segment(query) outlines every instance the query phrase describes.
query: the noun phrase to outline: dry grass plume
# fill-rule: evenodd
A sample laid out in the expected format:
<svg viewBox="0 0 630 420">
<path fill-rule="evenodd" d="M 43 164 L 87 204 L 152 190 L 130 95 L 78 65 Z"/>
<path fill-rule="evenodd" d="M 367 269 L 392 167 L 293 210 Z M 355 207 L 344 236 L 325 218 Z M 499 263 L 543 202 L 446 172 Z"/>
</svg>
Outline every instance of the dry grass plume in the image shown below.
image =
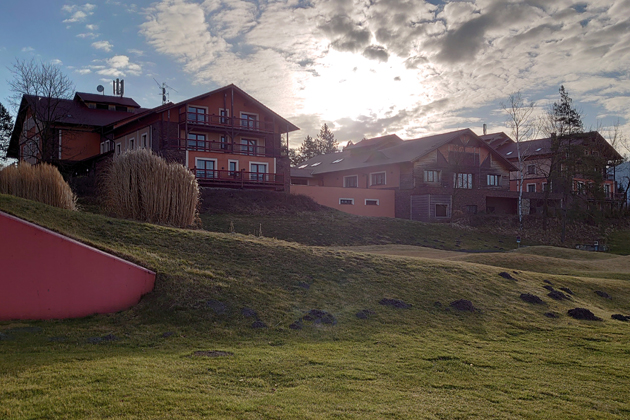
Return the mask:
<svg viewBox="0 0 630 420">
<path fill-rule="evenodd" d="M 110 210 L 119 217 L 160 224 L 184 227 L 194 225 L 199 197 L 199 189 L 195 176 L 181 164 L 171 163 L 145 149 L 140 149 L 126 152 L 115 158 L 105 178 L 104 192 L 105 202 Z"/>
<path fill-rule="evenodd" d="M 44 203 L 53 206 L 71 210 L 76 210 L 76 197 L 68 184 L 63 178 L 56 167 L 49 164 L 44 163 L 34 166 L 23 162 L 18 165 L 7 166 L 0 171 L 0 193 L 4 194 L 8 194 Z"/>
</svg>

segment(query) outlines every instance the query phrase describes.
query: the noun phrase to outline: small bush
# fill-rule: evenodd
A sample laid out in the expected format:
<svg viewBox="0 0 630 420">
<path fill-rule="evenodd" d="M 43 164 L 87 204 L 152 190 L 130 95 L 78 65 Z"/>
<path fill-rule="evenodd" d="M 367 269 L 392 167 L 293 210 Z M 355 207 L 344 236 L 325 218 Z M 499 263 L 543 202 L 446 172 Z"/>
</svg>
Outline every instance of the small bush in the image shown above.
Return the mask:
<svg viewBox="0 0 630 420">
<path fill-rule="evenodd" d="M 44 203 L 53 206 L 71 210 L 76 210 L 76 198 L 67 182 L 63 178 L 56 167 L 45 163 L 33 166 L 27 163 L 23 162 L 22 163 L 5 167 L 0 172 L 0 193 L 12 195 Z"/>
<path fill-rule="evenodd" d="M 183 227 L 192 225 L 195 219 L 199 197 L 199 188 L 194 175 L 182 165 L 177 163 L 169 163 L 162 158 L 145 149 L 126 152 L 114 159 L 105 177 L 104 194 L 104 200 L 109 209 L 119 217 L 154 223 Z"/>
</svg>

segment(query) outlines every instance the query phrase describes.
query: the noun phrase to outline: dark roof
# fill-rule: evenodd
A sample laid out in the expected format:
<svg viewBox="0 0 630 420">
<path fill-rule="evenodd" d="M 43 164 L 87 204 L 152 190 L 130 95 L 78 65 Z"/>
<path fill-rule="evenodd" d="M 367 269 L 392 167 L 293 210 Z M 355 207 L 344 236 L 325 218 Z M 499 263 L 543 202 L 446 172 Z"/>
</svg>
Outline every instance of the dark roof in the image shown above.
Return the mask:
<svg viewBox="0 0 630 420">
<path fill-rule="evenodd" d="M 313 174 L 312 176 L 310 169 L 300 169 L 296 167 L 291 167 L 290 170 L 291 177 L 309 178 L 313 178 Z"/>
<path fill-rule="evenodd" d="M 389 135 L 367 139 L 364 139 L 359 142 L 355 144 L 350 144 L 343 149 L 348 150 L 366 148 L 376 148 L 380 147 L 385 144 L 394 145 L 404 141 L 394 134 L 393 135 Z"/>
<path fill-rule="evenodd" d="M 503 132 L 499 132 L 497 133 L 493 133 L 480 136 L 481 139 L 493 148 L 498 150 L 502 147 L 506 145 L 514 142 L 508 135 Z"/>
<path fill-rule="evenodd" d="M 136 101 L 131 98 L 117 96 L 113 96 L 80 92 L 76 92 L 74 99 L 76 100 L 77 98 L 84 102 L 90 102 L 108 104 L 124 106 L 135 108 L 140 108 L 140 105 Z"/>
<path fill-rule="evenodd" d="M 353 154 L 352 149 L 341 152 L 317 156 L 310 159 L 297 167 L 297 169 L 308 170 L 312 175 L 384 165 L 412 162 L 426 155 L 432 151 L 456 139 L 463 135 L 467 135 L 473 138 L 479 137 L 469 129 L 455 131 L 411 140 L 403 141 L 396 145 L 375 150 L 367 154 Z M 489 149 L 494 156 L 503 162 L 505 166 L 512 170 L 513 165 L 490 146 Z"/>
<path fill-rule="evenodd" d="M 591 132 L 581 133 L 562 137 L 566 140 L 570 139 L 575 144 L 582 144 L 586 141 L 598 143 L 603 153 L 611 160 L 621 160 L 622 156 L 596 131 Z M 520 148 L 521 154 L 524 159 L 548 155 L 552 153 L 551 146 L 551 137 L 520 142 Z M 506 158 L 510 160 L 518 159 L 517 154 L 517 143 L 514 142 L 503 147 L 499 148 L 499 153 Z"/>
<path fill-rule="evenodd" d="M 98 128 L 106 126 L 123 119 L 127 118 L 133 114 L 123 111 L 103 110 L 88 108 L 81 100 L 59 99 L 53 99 L 30 95 L 23 95 L 22 100 L 9 145 L 7 157 L 19 158 L 19 136 L 22 130 L 27 111 L 29 108 L 38 114 L 40 120 L 51 120 L 56 124 L 63 125 L 65 124 Z"/>
</svg>

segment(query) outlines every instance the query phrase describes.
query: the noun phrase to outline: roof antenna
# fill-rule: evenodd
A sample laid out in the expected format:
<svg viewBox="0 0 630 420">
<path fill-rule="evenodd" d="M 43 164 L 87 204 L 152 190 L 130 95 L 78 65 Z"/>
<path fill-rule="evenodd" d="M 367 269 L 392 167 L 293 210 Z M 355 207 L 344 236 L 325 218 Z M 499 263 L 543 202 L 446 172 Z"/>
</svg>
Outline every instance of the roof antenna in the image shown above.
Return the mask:
<svg viewBox="0 0 630 420">
<path fill-rule="evenodd" d="M 174 91 L 174 92 L 178 93 L 178 91 L 173 88 L 169 86 L 164 82 L 160 85 L 160 84 L 154 77 L 153 81 L 154 80 L 160 89 L 160 94 L 162 97 L 162 105 L 166 104 L 169 99 L 169 92 L 167 92 L 167 88 Z"/>
</svg>

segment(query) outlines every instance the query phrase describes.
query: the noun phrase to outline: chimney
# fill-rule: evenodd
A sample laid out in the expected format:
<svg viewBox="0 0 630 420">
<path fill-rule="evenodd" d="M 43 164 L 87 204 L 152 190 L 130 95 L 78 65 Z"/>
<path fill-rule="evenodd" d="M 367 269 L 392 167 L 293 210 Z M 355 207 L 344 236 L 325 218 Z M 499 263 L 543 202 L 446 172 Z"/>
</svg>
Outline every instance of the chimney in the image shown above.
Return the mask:
<svg viewBox="0 0 630 420">
<path fill-rule="evenodd" d="M 487 133 L 487 124 L 484 123 L 483 126 L 483 135 L 486 135 Z"/>
</svg>

